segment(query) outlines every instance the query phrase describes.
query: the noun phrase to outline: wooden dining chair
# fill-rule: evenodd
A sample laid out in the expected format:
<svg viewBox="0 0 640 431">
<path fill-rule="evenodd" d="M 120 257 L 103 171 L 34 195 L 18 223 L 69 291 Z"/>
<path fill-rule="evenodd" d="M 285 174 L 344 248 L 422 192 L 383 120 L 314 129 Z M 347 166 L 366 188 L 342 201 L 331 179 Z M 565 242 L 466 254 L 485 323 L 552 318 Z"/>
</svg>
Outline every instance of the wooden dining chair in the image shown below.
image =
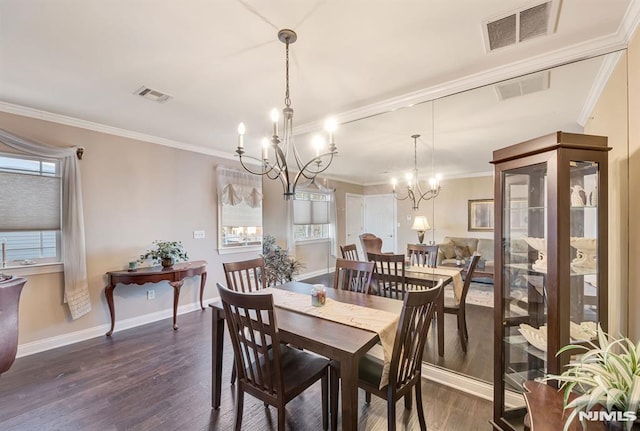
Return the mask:
<svg viewBox="0 0 640 431">
<path fill-rule="evenodd" d="M 374 293 L 381 296 L 397 299 L 403 299 L 405 291 L 405 254 L 387 254 L 367 253 L 367 260 L 374 263 L 374 272 L 372 278 L 373 279 Z"/>
<path fill-rule="evenodd" d="M 406 409 L 412 409 L 412 400 L 411 389 L 415 390 L 416 403 L 420 429 L 426 431 L 426 425 L 422 401 L 421 382 L 422 357 L 428 332 L 436 306 L 436 301 L 442 290 L 443 281 L 441 279 L 436 286 L 428 290 L 406 292 L 404 299 L 403 306 L 398 325 L 389 370 L 389 383 L 381 389 L 380 384 L 383 368 L 383 360 L 368 353 L 363 356 L 359 363 L 359 387 L 365 390 L 367 404 L 373 394 L 386 400 L 387 404 L 388 430 L 396 430 L 396 402 L 404 396 Z"/>
<path fill-rule="evenodd" d="M 252 292 L 266 287 L 266 281 L 264 267 L 264 261 L 262 257 L 243 261 L 223 263 L 223 267 L 228 288 L 238 292 Z"/>
<path fill-rule="evenodd" d="M 437 267 L 437 261 L 439 250 L 439 249 L 438 245 L 428 245 L 426 246 L 427 254 L 427 266 L 433 268 Z"/>
<path fill-rule="evenodd" d="M 370 291 L 370 284 L 374 266 L 374 262 L 364 262 L 338 258 L 336 262 L 334 277 L 333 287 L 339 289 L 368 294 Z"/>
<path fill-rule="evenodd" d="M 478 254 L 471 255 L 471 257 L 467 268 L 463 286 L 460 296 L 460 300 L 458 304 L 445 298 L 444 313 L 453 314 L 457 315 L 457 326 L 460 341 L 463 352 L 467 353 L 468 335 L 466 320 L 466 300 L 474 270 L 481 256 Z"/>
<path fill-rule="evenodd" d="M 329 360 L 314 354 L 284 345 L 280 343 L 272 294 L 241 293 L 233 291 L 217 283 L 233 347 L 238 380 L 236 387 L 236 405 L 235 430 L 240 431 L 242 422 L 244 396 L 245 392 L 261 400 L 265 403 L 276 407 L 278 411 L 278 431 L 285 431 L 285 405 L 317 381 L 321 379 L 322 393 L 322 421 L 324 430 L 328 429 L 328 372 Z M 273 340 L 270 347 L 268 340 Z"/>
<path fill-rule="evenodd" d="M 340 246 L 341 254 L 342 254 L 342 258 L 352 260 L 358 261 L 359 259 L 356 244 L 349 244 L 344 246 Z"/>
<path fill-rule="evenodd" d="M 412 265 L 423 266 L 427 266 L 429 253 L 427 249 L 428 246 L 423 244 L 407 244 L 407 258 Z"/>
<path fill-rule="evenodd" d="M 238 292 L 253 292 L 266 287 L 266 281 L 263 257 L 235 262 L 223 263 L 223 267 L 228 288 Z M 231 380 L 231 384 L 234 384 L 236 380 L 236 371 L 235 366 L 232 369 Z"/>
</svg>

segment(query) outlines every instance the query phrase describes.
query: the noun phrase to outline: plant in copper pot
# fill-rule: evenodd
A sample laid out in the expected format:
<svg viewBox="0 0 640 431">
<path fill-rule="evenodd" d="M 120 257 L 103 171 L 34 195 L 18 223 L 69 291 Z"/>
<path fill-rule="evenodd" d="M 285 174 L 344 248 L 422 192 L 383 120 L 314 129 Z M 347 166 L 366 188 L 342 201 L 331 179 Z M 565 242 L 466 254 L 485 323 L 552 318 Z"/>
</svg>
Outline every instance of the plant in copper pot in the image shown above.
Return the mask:
<svg viewBox="0 0 640 431">
<path fill-rule="evenodd" d="M 140 255 L 138 261 L 141 263 L 148 259 L 152 259 L 154 263 L 161 263 L 163 267 L 170 267 L 175 263 L 184 260 L 184 261 L 188 260 L 188 256 L 182 245 L 181 241 L 159 241 L 157 240 L 152 243 L 155 244 L 155 248 L 150 249 L 145 253 Z"/>
<path fill-rule="evenodd" d="M 595 334 L 597 341 L 590 341 L 585 344 L 572 344 L 564 347 L 558 351 L 558 355 L 570 350 L 582 355 L 568 365 L 566 371 L 559 375 L 549 375 L 544 379 L 559 381 L 564 391 L 564 408 L 573 410 L 565 422 L 564 430 L 568 429 L 571 422 L 577 417 L 585 430 L 587 420 L 604 421 L 609 430 L 633 430 L 640 429 L 640 425 L 636 420 L 639 416 L 640 398 L 640 343 L 635 343 L 628 338 L 614 338 L 604 332 L 599 324 Z M 572 392 L 577 396 L 570 400 Z"/>
</svg>

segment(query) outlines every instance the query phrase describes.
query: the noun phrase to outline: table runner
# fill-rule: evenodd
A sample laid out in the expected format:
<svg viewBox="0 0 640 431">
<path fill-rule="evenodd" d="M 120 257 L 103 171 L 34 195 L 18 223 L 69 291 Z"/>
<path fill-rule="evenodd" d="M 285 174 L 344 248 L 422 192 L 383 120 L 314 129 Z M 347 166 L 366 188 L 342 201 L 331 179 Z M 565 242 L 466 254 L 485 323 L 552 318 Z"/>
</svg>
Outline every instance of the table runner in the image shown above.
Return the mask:
<svg viewBox="0 0 640 431">
<path fill-rule="evenodd" d="M 459 304 L 462 293 L 463 287 L 463 282 L 461 274 L 462 268 L 458 268 L 430 267 L 424 266 L 412 265 L 405 271 L 448 276 L 452 278 L 452 281 L 455 303 Z"/>
<path fill-rule="evenodd" d="M 272 294 L 275 306 L 296 312 L 313 316 L 377 333 L 380 339 L 384 355 L 384 365 L 380 385 L 380 389 L 387 385 L 389 377 L 389 369 L 397 327 L 400 315 L 385 311 L 342 302 L 327 298 L 324 306 L 316 307 L 311 305 L 311 296 L 274 288 L 266 288 L 255 292 L 261 294 Z"/>
</svg>

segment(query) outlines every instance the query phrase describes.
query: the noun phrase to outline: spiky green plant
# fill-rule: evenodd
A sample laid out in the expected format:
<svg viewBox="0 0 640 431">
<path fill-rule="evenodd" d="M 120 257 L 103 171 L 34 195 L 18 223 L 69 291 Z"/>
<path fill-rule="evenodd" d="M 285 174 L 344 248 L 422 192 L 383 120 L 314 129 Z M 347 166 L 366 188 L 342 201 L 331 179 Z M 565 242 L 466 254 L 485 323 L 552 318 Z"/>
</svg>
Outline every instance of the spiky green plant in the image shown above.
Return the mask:
<svg viewBox="0 0 640 431">
<path fill-rule="evenodd" d="M 637 413 L 640 402 L 640 342 L 636 344 L 627 338 L 615 338 L 607 335 L 598 324 L 597 332 L 598 345 L 591 341 L 584 345 L 568 345 L 560 349 L 556 356 L 568 351 L 575 351 L 582 354 L 578 360 L 567 365 L 567 370 L 560 375 L 548 375 L 544 380 L 554 380 L 561 382 L 561 386 L 564 390 L 564 409 L 574 409 L 567 418 L 563 430 L 566 431 L 574 418 L 581 412 L 586 412 L 599 405 L 609 412 L 616 411 Z M 569 402 L 569 396 L 574 390 L 581 395 Z M 631 429 L 634 421 L 628 421 L 623 423 L 627 430 Z M 579 418 L 584 430 L 587 422 L 583 418 Z"/>
<path fill-rule="evenodd" d="M 173 258 L 177 263 L 181 260 L 188 261 L 188 254 L 184 249 L 181 241 L 159 241 L 157 240 L 153 242 L 155 248 L 147 250 L 147 252 L 140 255 L 138 262 L 142 263 L 147 259 L 151 258 L 155 263 L 167 258 Z"/>
<path fill-rule="evenodd" d="M 299 273 L 300 269 L 304 267 L 300 261 L 290 258 L 287 250 L 276 244 L 275 237 L 266 234 L 263 238 L 263 252 L 262 254 L 264 261 L 266 281 L 268 286 L 284 283 L 293 280 L 293 276 Z"/>
</svg>

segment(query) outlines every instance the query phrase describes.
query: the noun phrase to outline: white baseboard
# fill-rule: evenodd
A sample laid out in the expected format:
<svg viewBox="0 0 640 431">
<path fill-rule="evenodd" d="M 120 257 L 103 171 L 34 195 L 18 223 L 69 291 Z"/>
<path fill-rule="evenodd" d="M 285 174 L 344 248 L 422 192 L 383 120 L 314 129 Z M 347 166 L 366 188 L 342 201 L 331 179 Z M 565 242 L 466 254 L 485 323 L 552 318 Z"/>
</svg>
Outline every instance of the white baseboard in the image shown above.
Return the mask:
<svg viewBox="0 0 640 431">
<path fill-rule="evenodd" d="M 306 279 L 322 275 L 327 274 L 332 271 L 326 268 L 319 270 L 297 275 L 293 278 L 297 281 Z"/>
<path fill-rule="evenodd" d="M 422 368 L 422 377 L 435 382 L 486 400 L 493 401 L 493 393 L 494 389 L 493 384 L 460 374 L 438 367 L 428 364 L 423 363 Z M 509 408 L 522 407 L 526 406 L 522 395 L 514 392 L 508 391 L 505 398 L 505 403 Z"/>
<path fill-rule="evenodd" d="M 69 333 L 18 345 L 16 358 L 22 357 L 68 345 L 98 337 L 105 336 L 106 332 L 110 329 L 110 323 L 101 325 Z M 173 315 L 173 309 L 171 308 L 123 320 L 117 320 L 115 326 L 114 333 L 124 330 L 172 317 Z M 199 301 L 179 306 L 177 311 L 177 315 L 188 313 L 200 309 Z M 203 301 L 204 306 L 218 298 L 211 298 Z"/>
</svg>

